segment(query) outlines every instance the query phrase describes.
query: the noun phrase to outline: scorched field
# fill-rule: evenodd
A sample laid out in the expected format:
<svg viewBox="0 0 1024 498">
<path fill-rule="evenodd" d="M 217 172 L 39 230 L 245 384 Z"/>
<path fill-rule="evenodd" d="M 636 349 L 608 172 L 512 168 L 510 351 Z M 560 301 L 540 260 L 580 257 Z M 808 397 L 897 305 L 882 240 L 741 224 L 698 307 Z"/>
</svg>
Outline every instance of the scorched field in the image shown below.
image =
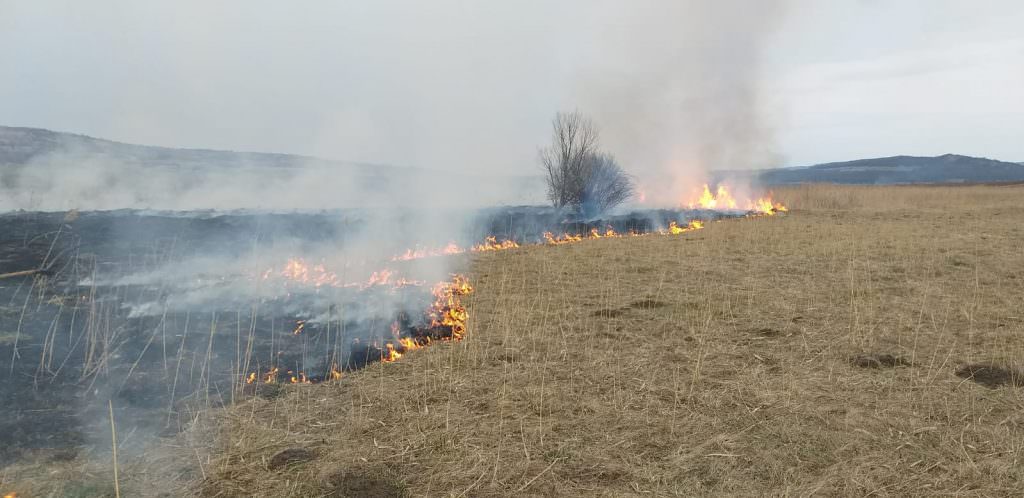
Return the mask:
<svg viewBox="0 0 1024 498">
<path fill-rule="evenodd" d="M 173 309 L 166 316 L 149 313 L 146 282 L 86 280 L 93 267 L 54 269 L 50 279 L 71 271 L 91 304 L 107 292 L 135 305 L 82 313 L 96 323 L 81 330 L 97 349 L 81 351 L 53 332 L 31 339 L 3 330 L 4 353 L 33 361 L 7 381 L 8 399 L 25 399 L 41 416 L 7 403 L 22 448 L 0 472 L 0 491 L 17 496 L 92 496 L 115 493 L 109 455 L 50 448 L 43 433 L 31 433 L 25 416 L 54 425 L 66 423 L 27 388 L 74 364 L 76 378 L 90 378 L 106 367 L 119 315 L 135 312 L 153 334 L 123 347 L 142 360 L 117 375 L 177 376 L 192 400 L 169 393 L 140 400 L 141 388 L 90 409 L 94 421 L 67 429 L 85 445 L 132 435 L 97 427 L 119 422 L 115 404 L 136 404 L 134 415 L 153 417 L 150 425 L 176 427 L 161 442 L 120 463 L 119 491 L 127 495 L 278 496 L 510 496 L 871 495 L 1013 495 L 1022 491 L 1024 447 L 1024 363 L 1024 186 L 896 187 L 807 186 L 774 191 L 790 211 L 771 215 L 707 217 L 632 234 L 629 226 L 590 227 L 529 241 L 484 241 L 486 248 L 404 256 L 449 258 L 458 275 L 440 286 L 424 285 L 406 319 L 366 324 L 332 305 L 293 307 L 288 296 L 272 294 L 267 311 L 226 315 Z M 328 278 L 333 288 L 360 291 L 373 286 L 288 263 L 267 278 Z M 5 309 L 6 324 L 33 319 L 33 306 L 69 306 L 73 303 L 38 304 L 29 297 L 43 291 L 27 283 Z M 248 331 L 266 329 L 281 342 L 309 333 L 308 349 L 289 350 L 275 363 L 279 345 L 250 340 Z M 337 338 L 341 326 L 370 330 L 380 339 L 357 348 Z M 158 334 L 164 324 L 194 335 Z M 65 383 L 66 396 L 78 396 L 79 383 Z M 104 381 L 103 388 L 124 393 L 124 385 Z M 223 361 L 204 359 L 218 351 Z M 62 367 L 64 353 L 75 359 Z"/>
</svg>

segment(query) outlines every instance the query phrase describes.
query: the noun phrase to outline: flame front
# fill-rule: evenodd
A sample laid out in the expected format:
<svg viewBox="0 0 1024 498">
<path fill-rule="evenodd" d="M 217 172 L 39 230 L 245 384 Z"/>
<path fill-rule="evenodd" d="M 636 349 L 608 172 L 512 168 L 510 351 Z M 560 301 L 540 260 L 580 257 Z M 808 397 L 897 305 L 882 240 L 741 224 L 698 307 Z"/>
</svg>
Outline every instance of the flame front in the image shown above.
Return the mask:
<svg viewBox="0 0 1024 498">
<path fill-rule="evenodd" d="M 440 248 L 424 248 L 408 249 L 404 252 L 391 258 L 392 261 L 405 261 L 430 257 L 434 257 L 467 253 L 467 251 L 453 242 L 451 242 L 447 245 Z M 497 251 L 518 248 L 519 244 L 513 240 L 507 239 L 499 242 L 495 236 L 487 236 L 483 242 L 472 246 L 468 252 L 474 252 Z"/>
<path fill-rule="evenodd" d="M 312 382 L 307 378 L 305 373 L 301 371 L 296 374 L 289 370 L 287 373 L 290 383 L 295 384 L 308 384 Z"/>
<path fill-rule="evenodd" d="M 578 242 L 584 239 L 582 235 L 571 235 L 567 233 L 564 233 L 560 236 L 556 237 L 550 232 L 544 232 L 543 236 L 545 240 L 548 244 L 556 245 L 563 244 Z"/>
<path fill-rule="evenodd" d="M 381 360 L 383 362 L 392 362 L 396 361 L 402 357 L 403 355 L 395 349 L 393 343 L 389 342 L 385 344 L 385 349 L 386 350 L 382 351 Z"/>
<path fill-rule="evenodd" d="M 434 300 L 424 313 L 426 327 L 413 327 L 403 330 L 398 320 L 392 322 L 390 329 L 395 341 L 387 341 L 383 348 L 373 346 L 380 351 L 380 361 L 388 363 L 397 361 L 410 351 L 420 349 L 430 344 L 435 340 L 445 340 L 458 341 L 465 337 L 468 313 L 459 297 L 470 294 L 474 289 L 466 277 L 455 274 L 450 281 L 439 282 L 431 290 Z M 265 384 L 273 384 L 286 381 L 292 384 L 310 384 L 341 379 L 344 373 L 335 362 L 322 377 L 310 377 L 305 372 L 288 370 L 279 379 L 280 367 L 275 367 L 260 375 L 256 372 L 249 373 L 244 377 L 245 384 L 253 384 L 259 381 Z M 301 331 L 307 322 L 299 319 L 294 333 Z M 353 343 L 358 344 L 357 338 Z"/>
<path fill-rule="evenodd" d="M 501 242 L 498 242 L 495 236 L 488 236 L 483 243 L 475 245 L 470 249 L 474 252 L 494 251 L 518 248 L 519 244 L 509 238 Z"/>
<path fill-rule="evenodd" d="M 709 187 L 706 183 L 702 192 L 696 201 L 688 203 L 688 207 L 692 209 L 700 208 L 705 209 L 737 209 L 737 202 L 729 192 L 726 186 L 722 185 L 718 186 L 716 193 L 713 195 Z"/>
<path fill-rule="evenodd" d="M 472 293 L 473 288 L 463 275 L 453 275 L 451 280 L 437 283 L 431 289 L 434 300 L 425 312 L 428 327 L 402 327 L 397 320 L 391 324 L 391 334 L 394 340 L 385 342 L 383 349 L 376 342 L 372 348 L 380 351 L 380 361 L 385 363 L 396 362 L 409 352 L 425 347 L 437 340 L 458 341 L 465 337 L 468 314 L 459 297 Z M 395 288 L 410 285 L 424 285 L 423 281 L 409 280 L 398 276 L 396 270 L 385 268 L 372 272 L 366 280 L 359 282 L 344 282 L 321 264 L 309 264 L 299 257 L 288 260 L 281 270 L 267 270 L 260 277 L 265 280 L 275 276 L 285 279 L 285 283 L 299 283 L 315 286 L 353 287 L 363 290 L 373 286 L 390 285 Z M 623 235 L 608 225 L 604 231 L 594 227 L 584 234 L 563 233 L 557 236 L 550 232 L 543 232 L 544 243 L 550 245 L 570 244 L 589 239 L 649 236 L 654 235 L 677 235 L 702 229 L 705 222 L 693 218 L 683 225 L 671 220 L 666 228 L 647 232 L 631 229 Z M 496 236 L 487 236 L 483 242 L 472 246 L 468 251 L 453 243 L 437 249 L 410 249 L 399 255 L 392 257 L 391 261 L 403 261 L 434 256 L 513 249 L 521 247 L 518 242 L 508 239 L 499 242 Z M 279 379 L 280 368 L 275 367 L 260 375 L 256 372 L 247 373 L 243 380 L 249 385 L 260 381 L 267 384 L 282 382 L 286 379 L 292 384 L 305 384 L 342 379 L 343 370 L 335 363 L 323 376 L 309 377 L 303 372 L 288 371 Z M 696 201 L 686 204 L 692 208 L 736 210 L 739 203 L 725 186 L 718 186 L 714 194 L 706 184 Z M 775 202 L 767 195 L 747 203 L 747 216 L 771 215 L 788 210 L 781 203 Z M 306 327 L 306 320 L 297 320 L 292 335 L 300 335 Z"/>
<path fill-rule="evenodd" d="M 446 327 L 451 329 L 451 340 L 461 340 L 466 332 L 465 324 L 468 318 L 468 313 L 458 297 L 470 294 L 473 290 L 468 280 L 464 276 L 454 275 L 452 282 L 442 282 L 436 285 L 433 290 L 435 301 L 428 313 L 432 327 Z"/>
<path fill-rule="evenodd" d="M 773 215 L 778 212 L 783 212 L 787 210 L 783 204 L 773 201 L 770 193 L 756 199 L 748 199 L 744 202 L 739 202 L 725 185 L 719 185 L 714 193 L 706 183 L 700 194 L 694 199 L 682 204 L 691 209 L 728 210 L 738 210 L 742 205 L 744 210 L 766 215 Z"/>
<path fill-rule="evenodd" d="M 287 261 L 284 267 L 278 274 L 284 279 L 305 284 L 309 284 L 318 287 L 327 285 L 332 286 L 338 284 L 338 276 L 333 272 L 327 271 L 323 264 L 310 265 L 300 258 L 292 258 Z M 264 278 L 269 278 L 270 272 L 264 273 Z"/>
<path fill-rule="evenodd" d="M 439 248 L 425 248 L 407 249 L 404 253 L 392 257 L 391 261 L 404 261 L 429 257 L 458 254 L 464 253 L 466 251 L 453 242 L 449 242 L 446 246 Z"/>
<path fill-rule="evenodd" d="M 263 375 L 262 381 L 267 384 L 272 384 L 277 382 L 277 376 L 280 368 L 274 367 Z"/>
<path fill-rule="evenodd" d="M 318 290 L 322 287 L 350 288 L 365 289 L 375 286 L 390 286 L 396 288 L 412 285 L 423 285 L 424 282 L 395 277 L 395 270 L 388 268 L 384 268 L 374 271 L 363 281 L 342 281 L 335 272 L 330 271 L 322 264 L 310 264 L 301 258 L 290 258 L 280 270 L 268 269 L 259 276 L 263 280 L 268 280 L 272 278 L 279 278 L 285 288 L 299 285 L 310 286 Z M 296 332 L 301 331 L 301 326 Z"/>
</svg>

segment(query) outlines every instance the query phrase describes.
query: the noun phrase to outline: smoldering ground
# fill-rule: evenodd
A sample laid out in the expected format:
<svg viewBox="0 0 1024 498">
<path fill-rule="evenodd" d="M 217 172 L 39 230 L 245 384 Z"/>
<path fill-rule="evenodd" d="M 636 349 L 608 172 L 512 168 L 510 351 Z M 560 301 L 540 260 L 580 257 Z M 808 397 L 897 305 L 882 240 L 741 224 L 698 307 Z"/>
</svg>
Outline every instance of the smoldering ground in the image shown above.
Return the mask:
<svg viewBox="0 0 1024 498">
<path fill-rule="evenodd" d="M 162 215 L 117 211 L 74 213 L 14 213 L 3 215 L 2 270 L 42 269 L 34 275 L 0 280 L 3 307 L 0 314 L 0 352 L 5 380 L 1 384 L 12 415 L 3 419 L 3 462 L 64 451 L 109 450 L 109 425 L 104 407 L 112 399 L 121 429 L 132 437 L 119 445 L 123 451 L 144 450 L 158 435 L 174 435 L 201 410 L 231 402 L 245 373 L 279 368 L 284 380 L 292 372 L 314 378 L 333 368 L 345 370 L 380 360 L 385 341 L 395 340 L 392 326 L 400 317 L 411 326 L 423 323 L 432 299 L 431 284 L 449 278 L 450 258 L 428 258 L 398 263 L 390 260 L 409 241 L 456 240 L 462 227 L 449 221 L 450 232 L 425 232 L 441 228 L 425 214 L 338 214 Z"/>
</svg>

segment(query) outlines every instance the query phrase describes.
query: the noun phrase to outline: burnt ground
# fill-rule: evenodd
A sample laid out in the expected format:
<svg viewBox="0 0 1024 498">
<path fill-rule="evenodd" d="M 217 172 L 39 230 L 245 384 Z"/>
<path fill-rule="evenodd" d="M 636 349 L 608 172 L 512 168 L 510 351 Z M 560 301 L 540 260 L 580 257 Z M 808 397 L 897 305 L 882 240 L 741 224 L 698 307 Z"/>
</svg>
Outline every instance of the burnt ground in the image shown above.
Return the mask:
<svg viewBox="0 0 1024 498">
<path fill-rule="evenodd" d="M 373 296 L 352 291 L 327 297 L 317 289 L 315 299 L 331 302 L 328 311 L 347 318 L 307 325 L 299 337 L 291 334 L 298 320 L 310 318 L 296 302 L 310 296 L 288 294 L 285 298 L 187 307 L 168 306 L 175 289 L 150 284 L 100 282 L 99 276 L 129 276 L 213 253 L 228 257 L 241 257 L 255 245 L 269 246 L 286 241 L 297 251 L 345 244 L 348 238 L 358 236 L 366 225 L 366 213 L 244 214 L 195 213 L 183 214 L 113 211 L 76 213 L 13 213 L 0 215 L 0 274 L 37 269 L 36 274 L 0 279 L 0 397 L 5 400 L 7 416 L 0 418 L 0 468 L 18 460 L 47 461 L 72 459 L 83 451 L 109 448 L 108 400 L 113 404 L 124 453 L 143 447 L 154 437 L 174 437 L 200 410 L 231 404 L 239 394 L 274 395 L 276 389 L 242 389 L 244 373 L 280 368 L 274 381 L 285 382 L 301 371 L 314 381 L 321 380 L 332 364 L 351 371 L 380 359 L 380 344 L 352 342 L 359 337 L 387 337 L 394 316 L 367 316 L 360 311 Z M 524 207 L 482 211 L 468 224 L 466 245 L 491 233 L 525 243 L 539 241 L 544 231 L 586 233 L 590 228 L 645 231 L 694 216 L 694 212 L 653 211 L 600 220 L 578 221 L 554 210 Z M 410 289 L 399 298 L 412 309 L 425 309 L 431 297 L 421 289 Z M 163 312 L 135 316 L 131 304 L 144 301 L 163 303 Z M 417 315 L 399 314 L 404 332 L 418 326 Z"/>
<path fill-rule="evenodd" d="M 140 285 L 89 285 L 89 280 L 98 274 L 129 275 L 214 251 L 221 253 L 244 250 L 239 241 L 259 237 L 271 243 L 277 238 L 311 244 L 343 243 L 342 224 L 326 215 L 163 216 L 128 212 L 70 214 L 60 213 L 19 213 L 0 216 L 0 274 L 28 270 L 43 270 L 32 275 L 0 279 L 0 397 L 5 400 L 7 416 L 0 419 L 0 466 L 24 457 L 46 460 L 73 457 L 76 452 L 108 441 L 106 401 L 112 399 L 129 450 L 135 437 L 140 443 L 150 435 L 173 436 L 198 409 L 230 403 L 242 369 L 261 372 L 277 365 L 282 380 L 301 370 L 323 370 L 324 359 L 310 353 L 339 347 L 344 331 L 310 324 L 301 336 L 285 343 L 299 318 L 269 302 L 263 310 L 243 309 L 171 309 L 157 316 L 134 316 L 124 304 L 150 295 L 158 303 L 174 290 Z M 368 345 L 333 360 L 351 370 L 379 357 L 380 351 Z M 388 325 L 351 323 L 347 325 L 361 329 Z"/>
</svg>

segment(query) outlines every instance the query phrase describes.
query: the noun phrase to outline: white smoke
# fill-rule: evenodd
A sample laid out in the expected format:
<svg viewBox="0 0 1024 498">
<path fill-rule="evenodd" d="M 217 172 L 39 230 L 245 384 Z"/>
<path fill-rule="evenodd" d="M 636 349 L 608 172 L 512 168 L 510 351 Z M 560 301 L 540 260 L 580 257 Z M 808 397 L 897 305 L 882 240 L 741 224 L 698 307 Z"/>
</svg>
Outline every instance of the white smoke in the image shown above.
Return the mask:
<svg viewBox="0 0 1024 498">
<path fill-rule="evenodd" d="M 706 182 L 712 170 L 750 169 L 778 165 L 772 118 L 764 100 L 767 85 L 762 74 L 762 59 L 771 42 L 771 35 L 789 6 L 785 0 L 708 2 L 692 1 L 631 3 L 628 9 L 614 5 L 593 15 L 612 19 L 589 63 L 589 70 L 578 81 L 579 107 L 594 113 L 611 148 L 637 175 L 648 202 L 658 205 L 676 205 Z"/>
</svg>

